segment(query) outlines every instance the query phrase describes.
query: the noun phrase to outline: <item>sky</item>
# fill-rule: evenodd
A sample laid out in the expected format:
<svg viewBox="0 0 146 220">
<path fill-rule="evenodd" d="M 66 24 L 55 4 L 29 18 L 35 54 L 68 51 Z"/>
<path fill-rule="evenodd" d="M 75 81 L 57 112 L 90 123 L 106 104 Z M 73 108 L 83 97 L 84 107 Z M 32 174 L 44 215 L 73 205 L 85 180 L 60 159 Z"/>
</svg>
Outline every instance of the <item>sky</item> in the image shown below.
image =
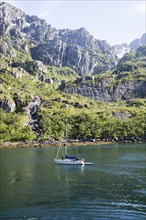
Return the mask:
<svg viewBox="0 0 146 220">
<path fill-rule="evenodd" d="M 97 0 L 48 0 L 1 0 L 7 2 L 8 2 L 22 10 L 27 14 L 32 15 L 36 15 L 41 18 L 46 20 L 49 25 L 50 23 L 52 27 L 59 29 L 65 29 L 67 28 L 72 30 L 81 28 L 82 27 L 86 28 L 96 39 L 105 40 L 111 45 L 125 43 L 129 43 L 135 39 L 141 37 L 144 32 L 146 32 L 145 28 L 146 22 L 146 0 Z"/>
</svg>

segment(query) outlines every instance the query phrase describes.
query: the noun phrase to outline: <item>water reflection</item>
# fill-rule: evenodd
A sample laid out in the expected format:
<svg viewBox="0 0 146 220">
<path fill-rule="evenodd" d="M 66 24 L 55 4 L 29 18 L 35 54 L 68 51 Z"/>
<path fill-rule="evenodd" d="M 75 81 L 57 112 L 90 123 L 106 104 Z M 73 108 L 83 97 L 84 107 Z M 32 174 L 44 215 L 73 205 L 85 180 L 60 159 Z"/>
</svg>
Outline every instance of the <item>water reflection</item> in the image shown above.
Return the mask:
<svg viewBox="0 0 146 220">
<path fill-rule="evenodd" d="M 74 166 L 58 165 L 54 163 L 54 158 L 56 154 L 56 148 L 22 149 L 0 149 L 1 157 L 0 182 L 0 193 L 1 197 L 0 208 L 1 213 L 0 218 L 2 219 L 10 217 L 19 216 L 29 218 L 44 219 L 80 219 L 109 219 L 124 219 L 143 220 L 145 216 L 146 205 L 145 198 L 146 194 L 145 159 L 145 153 L 146 147 L 144 143 L 140 145 L 116 145 L 84 147 L 79 148 L 82 156 L 93 162 L 94 166 Z M 69 151 L 73 150 L 69 148 Z"/>
</svg>

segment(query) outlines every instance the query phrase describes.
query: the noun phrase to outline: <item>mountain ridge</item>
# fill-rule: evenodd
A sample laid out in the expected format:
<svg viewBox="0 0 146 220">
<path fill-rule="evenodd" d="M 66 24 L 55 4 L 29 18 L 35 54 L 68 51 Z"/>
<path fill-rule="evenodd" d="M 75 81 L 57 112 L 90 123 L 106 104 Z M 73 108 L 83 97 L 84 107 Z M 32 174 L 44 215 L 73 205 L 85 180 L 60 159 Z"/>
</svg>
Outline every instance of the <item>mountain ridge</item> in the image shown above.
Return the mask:
<svg viewBox="0 0 146 220">
<path fill-rule="evenodd" d="M 63 29 L 57 30 L 56 28 L 52 28 L 44 19 L 41 19 L 36 16 L 31 16 L 27 15 L 22 11 L 13 6 L 8 3 L 3 2 L 0 4 L 1 16 L 1 22 L 0 35 L 4 36 L 8 34 L 10 35 L 12 45 L 17 49 L 21 49 L 28 50 L 26 43 L 30 42 L 34 46 L 31 46 L 32 50 L 32 55 L 34 59 L 37 59 L 48 65 L 54 65 L 59 67 L 63 66 L 67 66 L 72 68 L 80 74 L 83 75 L 87 73 L 95 74 L 99 73 L 101 69 L 104 71 L 115 67 L 119 59 L 126 53 L 131 51 L 131 48 L 138 49 L 134 42 L 135 40 L 128 45 L 127 44 L 117 45 L 110 46 L 105 40 L 98 40 L 93 37 L 85 28 L 81 28 L 76 30 Z M 146 40 L 146 34 L 143 34 L 139 41 L 142 47 Z M 57 56 L 58 53 L 62 53 L 61 57 Z M 45 55 L 49 53 L 49 58 Z M 17 42 L 13 39 L 17 38 Z M 73 55 L 73 59 L 69 58 Z M 35 56 L 33 52 L 33 51 L 35 51 Z M 75 58 L 76 62 L 73 62 Z"/>
<path fill-rule="evenodd" d="M 105 41 L 97 40 L 87 31 L 83 28 L 76 30 L 59 30 L 52 28 L 42 19 L 40 19 L 36 16 L 30 16 L 7 3 L 0 3 L 1 16 L 0 29 L 1 42 L 0 43 L 0 103 L 1 125 L 0 137 L 1 141 L 32 140 L 36 139 L 41 140 L 53 139 L 58 140 L 64 137 L 65 121 L 68 120 L 68 138 L 73 139 L 96 138 L 117 139 L 123 136 L 138 136 L 143 137 L 145 133 L 145 110 L 146 104 L 145 100 L 146 96 L 146 74 L 145 70 L 146 64 L 146 45 L 126 54 L 119 60 L 114 53 L 112 47 Z M 141 124 L 141 128 L 138 128 L 138 124 Z M 112 127 L 111 131 L 108 127 Z"/>
</svg>

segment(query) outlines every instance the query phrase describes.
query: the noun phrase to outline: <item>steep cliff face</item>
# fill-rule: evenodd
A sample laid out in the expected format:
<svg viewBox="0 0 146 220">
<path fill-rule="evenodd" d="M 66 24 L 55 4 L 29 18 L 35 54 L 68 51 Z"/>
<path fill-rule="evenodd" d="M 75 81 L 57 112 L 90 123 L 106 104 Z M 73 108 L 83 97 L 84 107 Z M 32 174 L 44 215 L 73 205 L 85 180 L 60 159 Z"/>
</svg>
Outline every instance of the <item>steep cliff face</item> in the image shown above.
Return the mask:
<svg viewBox="0 0 146 220">
<path fill-rule="evenodd" d="M 31 54 L 33 59 L 41 60 L 44 64 L 49 65 L 54 65 L 60 67 L 67 66 L 71 68 L 81 75 L 84 75 L 88 73 L 94 74 L 98 74 L 98 73 L 106 70 L 115 66 L 115 58 L 112 50 L 110 46 L 104 41 L 97 40 L 92 36 L 83 28 L 73 31 L 71 30 L 58 30 L 58 37 L 51 40 L 44 42 L 46 43 L 41 43 L 31 49 Z"/>
<path fill-rule="evenodd" d="M 23 50 L 29 53 L 29 47 L 31 50 L 31 54 L 33 59 L 39 60 L 48 65 L 60 67 L 67 66 L 71 68 L 81 75 L 84 75 L 88 73 L 95 74 L 107 70 L 107 69 L 115 67 L 115 56 L 113 55 L 113 51 L 109 44 L 105 41 L 97 40 L 91 35 L 90 35 L 88 31 L 83 28 L 76 30 L 67 30 L 69 29 L 59 30 L 53 28 L 44 21 L 36 16 L 31 16 L 27 15 L 23 12 L 7 3 L 1 3 L 0 6 L 1 21 L 0 32 L 1 37 L 4 38 L 5 48 L 13 47 L 18 50 Z"/>
<path fill-rule="evenodd" d="M 16 105 L 13 99 L 9 99 L 5 98 L 1 99 L 3 98 L 0 98 L 0 108 L 4 109 L 6 112 L 13 112 L 15 110 L 16 106 Z"/>
<path fill-rule="evenodd" d="M 119 82 L 119 83 L 114 89 L 112 86 L 112 82 L 114 81 L 107 79 L 109 80 L 101 80 L 101 82 L 93 85 L 94 84 L 83 83 L 79 85 L 67 86 L 64 89 L 64 91 L 70 94 L 74 94 L 75 93 L 83 95 L 83 96 L 91 98 L 91 99 L 100 101 L 104 102 L 115 101 L 124 100 L 128 100 L 136 98 L 145 98 L 146 96 L 146 82 L 142 81 L 135 82 L 129 81 L 128 81 L 124 83 Z"/>
<path fill-rule="evenodd" d="M 60 40 L 53 40 L 47 43 L 41 44 L 33 48 L 31 48 L 31 54 L 33 58 L 34 59 L 41 60 L 44 64 L 49 65 L 54 65 L 58 67 L 68 66 L 69 67 L 76 71 L 79 75 L 86 75 L 87 73 L 96 74 L 97 74 L 115 66 L 115 62 L 113 56 L 110 51 L 110 50 L 107 49 L 108 52 L 103 55 L 103 52 L 100 51 L 99 53 L 94 52 L 82 47 L 78 45 L 69 45 L 65 43 Z"/>
<path fill-rule="evenodd" d="M 138 38 L 132 41 L 129 46 L 130 46 L 131 51 L 134 51 L 138 48 L 146 44 L 146 33 L 145 33 L 140 37 L 142 38 Z"/>
<path fill-rule="evenodd" d="M 85 77 L 75 80 L 73 84 L 65 84 L 60 86 L 60 89 L 65 91 L 66 92 L 71 94 L 76 93 L 80 94 L 84 96 L 89 97 L 95 100 L 104 101 L 110 101 L 129 100 L 135 98 L 145 98 L 146 96 L 146 73 L 145 69 L 146 65 L 146 45 L 144 45 L 136 50 L 136 52 L 131 52 L 127 54 L 122 58 L 118 64 L 116 69 L 112 72 L 108 72 L 99 76 L 95 76 Z"/>
<path fill-rule="evenodd" d="M 58 30 L 47 24 L 46 21 L 41 19 L 36 16 L 31 16 L 27 15 L 22 11 L 7 3 L 0 3 L 0 17 L 1 21 L 0 26 L 0 34 L 2 41 L 0 49 L 0 57 L 5 60 L 7 60 L 7 67 L 1 69 L 6 73 L 6 68 L 11 67 L 11 71 L 8 73 L 20 80 L 23 72 L 31 76 L 35 76 L 42 82 L 52 84 L 55 80 L 55 72 L 49 77 L 50 72 L 48 70 L 47 66 L 56 66 L 57 68 L 68 67 L 77 73 L 83 80 L 80 82 L 76 81 L 68 86 L 64 79 L 65 71 L 59 71 L 62 75 L 61 79 L 56 80 L 60 84 L 59 88 L 69 93 L 77 93 L 89 97 L 96 100 L 105 101 L 116 101 L 122 99 L 130 99 L 136 97 L 145 97 L 145 86 L 144 73 L 146 52 L 144 46 L 138 49 L 134 52 L 127 53 L 130 47 L 126 44 L 119 46 L 112 47 L 105 41 L 95 39 L 84 27 L 77 30 L 70 30 L 66 29 Z M 117 53 L 120 58 L 120 50 L 124 51 L 116 69 L 116 59 Z M 106 75 L 105 71 L 110 71 L 109 76 L 97 77 L 101 73 Z M 141 44 L 145 44 L 145 33 L 140 39 Z M 92 79 L 90 83 L 86 78 L 88 74 Z"/>
<path fill-rule="evenodd" d="M 10 141 L 34 139 L 45 140 L 52 139 L 59 140 L 64 138 L 65 121 L 68 117 L 69 127 L 68 137 L 72 139 L 85 138 L 103 138 L 111 137 L 115 138 L 123 136 L 134 136 L 138 133 L 139 137 L 145 136 L 145 129 L 146 83 L 146 45 L 139 48 L 134 52 L 127 53 L 130 47 L 125 44 L 120 47 L 113 48 L 105 41 L 95 39 L 88 31 L 83 28 L 76 30 L 70 30 L 66 29 L 60 30 L 53 28 L 44 21 L 36 16 L 30 16 L 18 9 L 7 3 L 0 3 L 0 36 L 1 40 L 0 45 L 0 100 L 1 126 L 0 139 L 4 141 Z M 118 61 L 117 56 L 122 51 L 123 58 Z M 122 120 L 126 119 L 126 123 Z"/>
<path fill-rule="evenodd" d="M 24 51 L 28 53 L 30 51 L 33 59 L 39 60 L 44 64 L 52 66 L 62 67 L 67 66 L 71 68 L 76 71 L 79 75 L 83 76 L 87 74 L 98 74 L 108 70 L 116 67 L 117 60 L 123 57 L 127 52 L 135 50 L 140 46 L 146 44 L 146 34 L 143 34 L 141 38 L 135 40 L 128 45 L 126 44 L 110 46 L 106 41 L 100 40 L 95 39 L 85 28 L 81 28 L 76 30 L 72 30 L 66 29 L 58 30 L 54 28 L 47 24 L 45 20 L 41 19 L 36 16 L 31 16 L 27 15 L 22 11 L 7 3 L 2 2 L 0 5 L 0 35 L 3 41 L 0 49 L 3 54 L 11 58 L 15 57 L 15 50 Z"/>
<path fill-rule="evenodd" d="M 17 36 L 17 37 L 21 36 L 25 36 L 33 40 L 39 41 L 43 40 L 43 41 L 49 37 L 51 38 L 56 34 L 57 30 L 52 28 L 51 27 L 51 26 L 46 23 L 45 20 L 41 19 L 36 16 L 31 16 L 27 15 L 22 11 L 11 5 L 5 2 L 1 2 L 3 3 L 0 3 L 0 12 L 1 16 L 0 19 L 1 24 L 0 35 L 10 35 L 12 39 Z M 54 33 L 54 35 L 51 36 L 51 33 Z"/>
</svg>

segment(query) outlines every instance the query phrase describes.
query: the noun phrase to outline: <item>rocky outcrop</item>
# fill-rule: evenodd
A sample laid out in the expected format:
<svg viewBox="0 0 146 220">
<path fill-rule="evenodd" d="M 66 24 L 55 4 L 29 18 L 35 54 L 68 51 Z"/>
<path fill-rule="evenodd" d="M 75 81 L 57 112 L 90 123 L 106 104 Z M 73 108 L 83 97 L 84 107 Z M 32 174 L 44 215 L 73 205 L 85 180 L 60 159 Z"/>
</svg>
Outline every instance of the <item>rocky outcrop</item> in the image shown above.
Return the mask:
<svg viewBox="0 0 146 220">
<path fill-rule="evenodd" d="M 104 102 L 112 101 L 127 100 L 135 98 L 145 98 L 146 96 L 146 82 L 144 81 L 132 82 L 134 81 L 128 81 L 124 83 L 120 83 L 114 88 L 112 85 L 112 79 L 110 80 L 106 80 L 102 79 L 100 83 L 94 85 L 86 82 L 87 83 L 80 83 L 78 86 L 75 84 L 71 86 L 67 86 L 66 84 L 63 90 L 67 93 L 71 94 L 75 93 L 83 95 L 83 96 L 92 98 L 93 100 L 106 101 Z"/>
<path fill-rule="evenodd" d="M 25 13 L 13 6 L 7 3 L 3 2 L 1 3 L 0 4 L 0 16 L 1 14 L 0 19 L 0 35 L 7 35 L 10 31 L 11 29 L 15 30 L 17 29 L 13 27 L 16 26 L 17 23 L 17 27 L 21 27 L 23 24 L 22 25 L 23 18 L 25 15 Z"/>
<path fill-rule="evenodd" d="M 18 79 L 22 79 L 23 73 L 25 72 L 23 68 L 17 67 L 19 68 L 13 68 L 13 71 L 10 72 L 11 75 Z"/>
<path fill-rule="evenodd" d="M 40 61 L 35 60 L 33 61 L 27 61 L 23 63 L 15 63 L 15 62 L 11 64 L 11 67 L 13 67 L 13 71 L 9 73 L 12 75 L 16 78 L 17 78 L 21 79 L 23 75 L 23 73 L 28 74 L 35 76 L 41 81 L 45 82 L 49 84 L 53 84 L 54 82 L 52 78 L 48 78 L 47 75 L 47 67 Z"/>
<path fill-rule="evenodd" d="M 14 49 L 12 47 L 10 51 L 10 46 L 9 48 L 10 44 L 9 46 L 4 40 L 1 44 L 0 42 L 0 57 L 7 57 L 12 58 L 16 57 L 16 53 Z"/>
<path fill-rule="evenodd" d="M 132 52 L 133 51 L 134 51 L 138 48 L 146 44 L 146 33 L 144 33 L 139 40 L 139 38 L 138 38 L 132 41 L 129 46 Z"/>
<path fill-rule="evenodd" d="M 28 52 L 27 44 L 33 45 L 33 48 L 31 45 L 31 54 L 33 59 L 42 61 L 44 65 L 45 64 L 53 66 L 62 67 L 67 66 L 71 68 L 81 75 L 84 75 L 88 73 L 95 74 L 107 70 L 107 69 L 115 67 L 115 56 L 113 55 L 113 51 L 109 44 L 105 41 L 95 39 L 85 28 L 81 28 L 76 30 L 68 30 L 70 29 L 58 30 L 53 28 L 45 22 L 45 20 L 41 19 L 36 16 L 31 16 L 27 15 L 22 11 L 7 3 L 0 3 L 1 25 L 1 30 L 0 34 L 2 37 L 8 36 L 12 46 L 18 50 L 23 50 Z"/>
<path fill-rule="evenodd" d="M 136 97 L 140 98 L 145 97 L 145 80 L 141 81 L 141 75 L 144 79 L 144 74 L 138 71 L 139 68 L 145 68 L 145 62 L 146 50 L 145 46 L 139 48 L 134 52 L 129 53 L 123 56 L 129 49 L 127 43 L 120 46 L 111 47 L 106 41 L 95 39 L 84 27 L 76 30 L 62 29 L 64 30 L 58 30 L 47 24 L 45 20 L 41 19 L 36 16 L 31 16 L 27 15 L 22 11 L 7 3 L 0 3 L 0 35 L 3 41 L 0 48 L 0 53 L 1 57 L 8 57 L 7 65 L 0 71 L 7 74 L 8 73 L 18 79 L 23 79 L 23 73 L 27 73 L 46 83 L 52 84 L 59 81 L 61 82 L 60 89 L 72 94 L 77 93 L 89 97 L 96 100 L 105 101 L 116 101 L 121 99 L 125 100 Z M 53 77 L 54 73 L 49 76 L 50 68 L 44 65 L 55 66 L 59 69 L 58 73 L 62 76 L 66 74 L 69 78 L 71 71 L 65 72 L 62 67 L 69 67 L 74 75 L 80 75 L 83 80 L 80 82 L 67 85 L 66 79 L 60 77 L 58 81 Z M 93 77 L 97 74 L 105 72 L 108 70 L 112 71 L 113 68 L 116 68 L 117 56 L 121 57 L 120 52 L 123 51 L 122 57 L 117 66 L 118 68 L 114 70 L 109 78 L 102 78 L 98 83 L 92 79 L 91 83 L 86 79 L 86 75 L 89 75 Z M 140 40 L 141 44 L 145 44 L 145 33 Z M 132 74 L 137 75 L 133 81 L 128 79 L 128 74 L 132 79 Z M 27 54 L 29 58 L 21 61 L 21 57 L 23 60 L 23 54 Z M 17 61 L 15 58 L 18 50 L 20 53 Z M 11 71 L 7 71 L 9 65 Z M 135 61 L 143 58 L 143 60 Z M 125 76 L 126 80 L 122 80 Z M 4 83 L 4 79 L 0 82 Z"/>
<path fill-rule="evenodd" d="M 53 41 L 44 44 L 40 44 L 37 46 L 31 49 L 31 54 L 34 60 L 40 60 L 45 64 L 50 66 L 54 65 L 58 67 L 62 67 L 67 66 L 71 68 L 75 71 L 80 75 L 84 75 L 88 73 L 94 74 L 98 74 L 98 73 L 109 69 L 114 67 L 115 65 L 115 61 L 114 56 L 113 56 L 109 46 L 104 50 L 107 52 L 105 52 L 99 48 L 99 52 L 90 51 L 89 49 L 81 47 L 80 45 L 70 44 L 70 45 L 60 40 L 51 40 Z M 105 44 L 103 48 L 105 48 L 107 44 Z"/>
<path fill-rule="evenodd" d="M 1 2 L 3 3 L 0 3 L 0 36 L 5 38 L 6 36 L 9 37 L 9 41 L 11 41 L 13 47 L 19 50 L 23 50 L 28 52 L 28 49 L 27 44 L 30 43 L 44 42 L 45 40 L 52 39 L 56 34 L 57 30 L 53 28 L 44 21 L 46 20 L 41 19 L 36 16 L 31 16 L 27 15 L 22 11 L 11 5 L 5 2 Z"/>
<path fill-rule="evenodd" d="M 113 113 L 113 116 L 117 118 L 122 119 L 122 120 L 127 119 L 132 117 L 132 114 L 130 112 L 126 111 L 120 112 L 122 111 L 118 111 L 118 112 Z"/>
<path fill-rule="evenodd" d="M 58 30 L 54 28 L 47 24 L 45 20 L 41 19 L 36 16 L 31 16 L 27 15 L 22 11 L 7 3 L 0 3 L 0 11 L 1 17 L 0 24 L 0 33 L 1 37 L 8 37 L 12 47 L 18 50 L 23 50 L 28 53 L 29 53 L 28 43 L 30 45 L 31 53 L 32 58 L 40 61 L 44 64 L 52 66 L 62 67 L 67 66 L 71 68 L 75 71 L 82 76 L 88 73 L 93 74 L 98 74 L 105 71 L 113 69 L 116 65 L 116 60 L 120 58 L 125 54 L 131 50 L 135 50 L 139 46 L 145 44 L 145 34 L 139 39 L 134 41 L 129 45 L 125 44 L 112 46 L 112 48 L 105 40 L 98 40 L 93 37 L 85 28 L 81 28 L 76 30 L 72 30 L 66 29 Z M 6 41 L 1 50 L 2 50 L 1 55 L 4 51 L 6 56 L 8 54 L 12 57 L 15 55 L 13 50 L 10 50 L 10 45 L 6 45 Z M 133 43 L 136 41 L 140 42 L 137 44 Z"/>
<path fill-rule="evenodd" d="M 29 104 L 27 108 L 28 124 L 36 134 L 38 138 L 41 135 L 42 131 L 42 126 L 39 121 L 39 117 L 38 113 L 40 108 L 41 103 L 41 99 L 38 97 L 34 97 L 33 101 Z"/>
<path fill-rule="evenodd" d="M 37 75 L 39 77 L 47 72 L 46 66 L 44 65 L 43 64 L 41 61 L 33 60 L 35 61 L 26 61 L 26 62 L 19 65 L 22 65 L 25 70 L 31 75 Z"/>
<path fill-rule="evenodd" d="M 145 98 L 146 96 L 146 81 L 140 81 L 136 82 L 128 81 L 126 82 L 118 85 L 113 93 L 113 99 L 114 97 L 115 101 L 120 100 L 129 100 L 135 98 Z"/>
<path fill-rule="evenodd" d="M 0 109 L 1 107 L 4 111 L 9 112 L 13 112 L 15 109 L 16 105 L 13 99 L 2 98 L 4 99 L 0 99 Z"/>
</svg>

